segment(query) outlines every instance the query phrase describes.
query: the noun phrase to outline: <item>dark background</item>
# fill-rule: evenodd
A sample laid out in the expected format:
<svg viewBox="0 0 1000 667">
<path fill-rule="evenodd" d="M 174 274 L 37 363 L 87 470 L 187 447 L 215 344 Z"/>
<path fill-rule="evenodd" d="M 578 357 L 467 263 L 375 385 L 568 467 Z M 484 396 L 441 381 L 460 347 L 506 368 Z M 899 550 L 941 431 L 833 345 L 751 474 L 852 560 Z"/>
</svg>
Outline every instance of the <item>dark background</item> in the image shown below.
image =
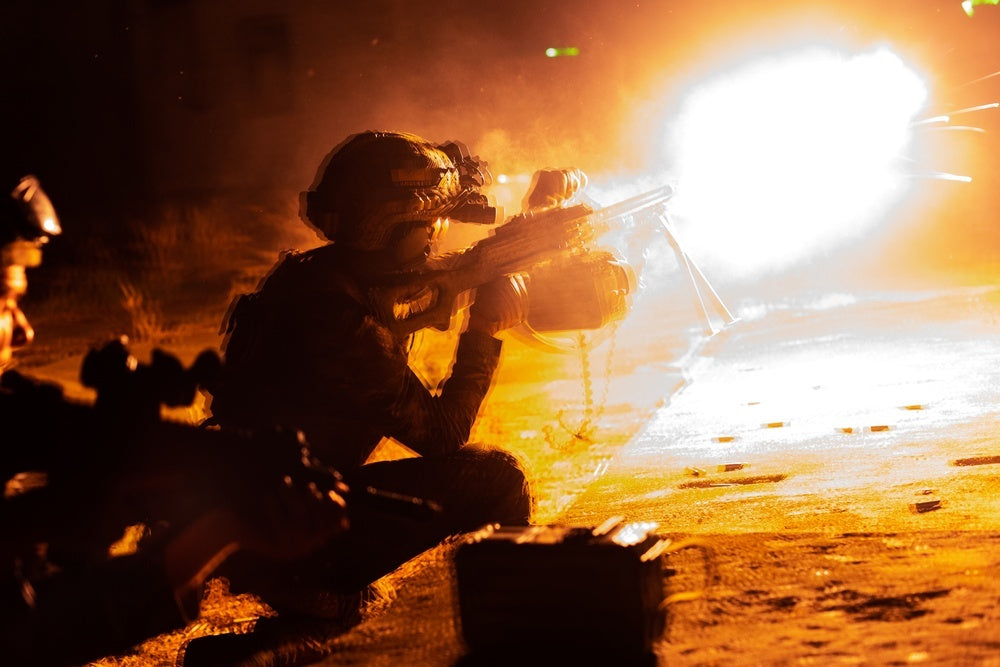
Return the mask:
<svg viewBox="0 0 1000 667">
<path fill-rule="evenodd" d="M 653 144 L 658 117 L 666 117 L 694 81 L 790 39 L 816 39 L 859 50 L 886 43 L 929 79 L 933 112 L 1000 99 L 1000 76 L 968 83 L 1000 69 L 1000 8 L 983 6 L 969 19 L 957 1 L 720 2 L 690 1 L 499 2 L 372 0 L 364 3 L 261 0 L 93 0 L 82 4 L 40 0 L 5 0 L 0 7 L 0 44 L 4 65 L 4 177 L 33 172 L 43 180 L 71 233 L 112 233 L 173 206 L 202 205 L 208 201 L 237 202 L 252 210 L 294 213 L 296 194 L 310 185 L 322 156 L 351 133 L 368 129 L 407 130 L 437 141 L 461 139 L 489 160 L 496 171 L 517 173 L 541 166 L 578 165 L 592 173 L 642 173 L 663 167 Z M 965 148 L 959 168 L 976 179 L 957 196 L 936 200 L 925 238 L 914 228 L 915 248 L 937 253 L 943 232 L 963 263 L 974 257 L 995 263 L 999 111 L 968 119 L 990 131 Z M 548 46 L 578 46 L 578 57 L 545 58 Z"/>
</svg>

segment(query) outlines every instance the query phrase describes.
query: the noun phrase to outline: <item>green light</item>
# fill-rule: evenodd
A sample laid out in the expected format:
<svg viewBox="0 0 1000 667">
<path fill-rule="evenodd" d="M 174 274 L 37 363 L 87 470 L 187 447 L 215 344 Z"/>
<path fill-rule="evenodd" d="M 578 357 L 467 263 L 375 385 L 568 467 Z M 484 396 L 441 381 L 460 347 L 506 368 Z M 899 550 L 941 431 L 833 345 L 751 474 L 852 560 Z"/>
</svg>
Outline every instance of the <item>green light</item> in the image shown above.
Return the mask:
<svg viewBox="0 0 1000 667">
<path fill-rule="evenodd" d="M 967 16 L 972 17 L 974 13 L 974 7 L 981 5 L 991 5 L 996 6 L 1000 4 L 1000 0 L 964 0 L 961 5 Z"/>
<path fill-rule="evenodd" d="M 550 58 L 565 56 L 575 56 L 579 55 L 579 48 L 575 47 L 564 47 L 558 48 L 554 47 L 550 47 L 545 50 L 545 55 Z"/>
</svg>

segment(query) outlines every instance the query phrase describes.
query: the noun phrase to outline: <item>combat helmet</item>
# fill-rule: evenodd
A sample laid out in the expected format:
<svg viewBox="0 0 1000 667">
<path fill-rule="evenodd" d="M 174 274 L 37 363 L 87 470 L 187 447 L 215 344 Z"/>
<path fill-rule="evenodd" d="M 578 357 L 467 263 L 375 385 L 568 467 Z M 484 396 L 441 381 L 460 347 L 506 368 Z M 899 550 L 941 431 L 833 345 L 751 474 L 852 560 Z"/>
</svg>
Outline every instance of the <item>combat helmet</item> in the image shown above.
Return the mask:
<svg viewBox="0 0 1000 667">
<path fill-rule="evenodd" d="M 463 222 L 494 223 L 497 219 L 497 210 L 479 190 L 492 181 L 486 164 L 471 154 L 463 144 L 456 141 L 437 146 L 413 134 L 394 132 L 369 131 L 353 135 L 330 154 L 321 166 L 313 189 L 305 193 L 305 218 L 327 239 L 362 250 L 379 250 L 388 246 L 394 231 L 400 224 L 446 217 Z"/>
<path fill-rule="evenodd" d="M 41 264 L 41 246 L 51 237 L 62 232 L 54 207 L 35 176 L 29 175 L 19 179 L 13 189 L 0 199 L 0 267 L 2 267 L 4 284 L 10 290 L 21 293 L 25 282 L 24 269 Z"/>
<path fill-rule="evenodd" d="M 35 176 L 25 176 L 17 181 L 13 189 L 0 192 L 0 373 L 4 370 L 11 357 L 12 349 L 31 343 L 33 331 L 17 302 L 27 289 L 27 278 L 25 269 L 37 266 L 41 263 L 43 245 L 49 237 L 59 234 L 61 230 L 55 210 Z"/>
</svg>

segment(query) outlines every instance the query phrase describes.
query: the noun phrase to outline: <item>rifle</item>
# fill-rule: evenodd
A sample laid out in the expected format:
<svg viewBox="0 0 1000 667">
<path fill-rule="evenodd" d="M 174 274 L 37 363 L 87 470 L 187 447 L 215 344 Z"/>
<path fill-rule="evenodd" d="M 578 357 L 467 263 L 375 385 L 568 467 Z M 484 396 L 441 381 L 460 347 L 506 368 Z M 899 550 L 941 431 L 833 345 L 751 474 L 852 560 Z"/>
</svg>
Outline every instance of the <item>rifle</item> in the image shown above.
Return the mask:
<svg viewBox="0 0 1000 667">
<path fill-rule="evenodd" d="M 604 208 L 595 209 L 585 204 L 531 210 L 511 217 L 488 237 L 461 251 L 431 259 L 419 270 L 398 273 L 382 283 L 369 288 L 369 297 L 383 322 L 398 335 L 405 336 L 424 328 L 447 329 L 458 308 L 459 297 L 475 288 L 510 274 L 522 272 L 528 274 L 528 326 L 537 331 L 560 331 L 598 328 L 625 315 L 629 307 L 629 298 L 636 288 L 635 270 L 610 250 L 592 246 L 598 237 L 638 216 L 662 209 L 673 193 L 669 186 L 663 186 Z"/>
</svg>

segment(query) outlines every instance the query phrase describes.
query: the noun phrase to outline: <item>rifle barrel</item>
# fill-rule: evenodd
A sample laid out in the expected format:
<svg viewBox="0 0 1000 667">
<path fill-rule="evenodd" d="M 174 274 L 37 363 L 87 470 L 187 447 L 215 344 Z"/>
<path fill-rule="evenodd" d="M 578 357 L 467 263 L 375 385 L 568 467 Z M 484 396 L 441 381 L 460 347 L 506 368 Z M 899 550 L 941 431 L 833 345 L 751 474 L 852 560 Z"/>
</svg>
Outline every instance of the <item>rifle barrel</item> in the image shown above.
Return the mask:
<svg viewBox="0 0 1000 667">
<path fill-rule="evenodd" d="M 593 214 L 594 221 L 606 223 L 614 220 L 666 202 L 673 196 L 673 189 L 668 184 L 635 196 L 596 210 Z"/>
</svg>

